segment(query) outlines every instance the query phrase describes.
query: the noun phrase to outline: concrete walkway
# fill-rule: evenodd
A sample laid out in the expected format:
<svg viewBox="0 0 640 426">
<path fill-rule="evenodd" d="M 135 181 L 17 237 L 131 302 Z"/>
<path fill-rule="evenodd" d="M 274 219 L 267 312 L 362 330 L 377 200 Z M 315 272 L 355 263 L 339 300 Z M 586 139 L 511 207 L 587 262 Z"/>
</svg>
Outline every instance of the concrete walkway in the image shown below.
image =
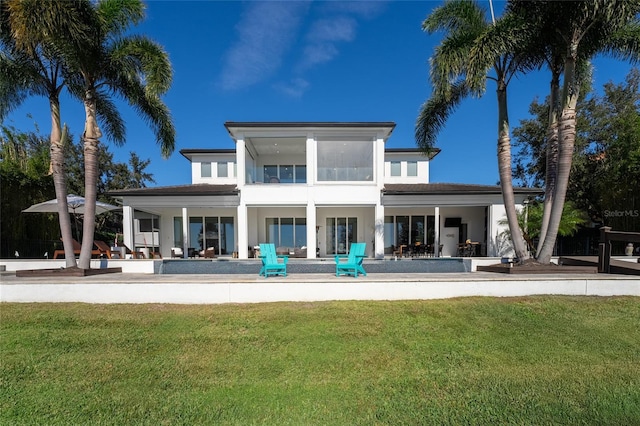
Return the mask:
<svg viewBox="0 0 640 426">
<path fill-rule="evenodd" d="M 332 274 L 291 274 L 286 277 L 260 277 L 256 274 L 153 274 L 121 273 L 105 274 L 83 277 L 16 277 L 14 273 L 2 273 L 0 287 L 0 302 L 73 302 L 96 303 L 157 303 L 202 304 L 280 302 L 287 301 L 367 300 L 412 300 L 478 296 L 511 297 L 547 294 L 553 295 L 602 296 L 640 296 L 640 278 L 636 276 L 595 274 L 513 275 L 485 272 L 470 272 L 466 273 L 434 273 L 426 274 L 404 273 L 371 273 L 365 277 L 336 277 Z"/>
</svg>

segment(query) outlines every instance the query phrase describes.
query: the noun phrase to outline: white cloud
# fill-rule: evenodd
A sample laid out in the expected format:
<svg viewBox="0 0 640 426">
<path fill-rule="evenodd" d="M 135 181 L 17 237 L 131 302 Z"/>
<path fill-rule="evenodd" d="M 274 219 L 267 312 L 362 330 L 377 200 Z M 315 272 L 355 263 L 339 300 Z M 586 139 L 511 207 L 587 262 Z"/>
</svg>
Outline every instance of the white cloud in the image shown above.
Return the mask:
<svg viewBox="0 0 640 426">
<path fill-rule="evenodd" d="M 354 19 L 346 17 L 338 17 L 334 19 L 322 19 L 315 22 L 309 32 L 308 38 L 313 42 L 336 41 L 353 41 L 355 37 L 357 23 Z"/>
<path fill-rule="evenodd" d="M 379 0 L 363 0 L 359 1 L 342 1 L 328 2 L 327 5 L 328 10 L 355 15 L 363 18 L 370 19 L 379 15 L 386 6 L 387 1 Z"/>
<path fill-rule="evenodd" d="M 312 67 L 315 65 L 331 61 L 335 57 L 339 54 L 338 49 L 332 43 L 316 43 L 305 47 L 304 52 L 304 62 L 300 66 L 300 70 L 303 71 Z"/>
<path fill-rule="evenodd" d="M 324 17 L 313 22 L 306 36 L 307 44 L 303 50 L 303 55 L 295 69 L 299 72 L 304 72 L 320 64 L 329 62 L 339 55 L 339 44 L 351 42 L 356 39 L 357 33 L 358 19 L 373 19 L 381 13 L 386 5 L 385 1 L 331 1 L 322 3 L 322 13 Z"/>
<path fill-rule="evenodd" d="M 340 45 L 354 41 L 357 37 L 358 21 L 372 19 L 381 14 L 385 5 L 385 1 L 330 1 L 320 3 L 316 10 L 321 16 L 309 23 L 304 34 L 298 34 L 302 23 L 307 14 L 311 3 L 307 1 L 265 1 L 247 1 L 245 12 L 236 26 L 236 40 L 225 54 L 219 85 L 226 90 L 239 90 L 269 79 L 282 68 L 284 57 L 299 39 L 302 43 L 300 47 L 299 59 L 296 65 L 292 67 L 293 77 L 289 82 L 273 84 L 275 89 L 293 98 L 301 97 L 311 85 L 302 75 L 314 67 L 334 60 L 340 53 Z"/>
<path fill-rule="evenodd" d="M 308 81 L 302 78 L 294 78 L 291 82 L 287 83 L 279 83 L 275 85 L 275 88 L 286 95 L 292 98 L 300 98 L 306 91 L 310 85 Z"/>
<path fill-rule="evenodd" d="M 301 21 L 308 9 L 309 3 L 301 1 L 289 2 L 270 1 L 248 2 L 248 8 L 236 28 L 238 39 L 226 54 L 220 80 L 221 87 L 227 90 L 241 89 L 250 86 L 271 76 L 281 65 L 283 56 L 290 47 L 294 40 Z"/>
</svg>

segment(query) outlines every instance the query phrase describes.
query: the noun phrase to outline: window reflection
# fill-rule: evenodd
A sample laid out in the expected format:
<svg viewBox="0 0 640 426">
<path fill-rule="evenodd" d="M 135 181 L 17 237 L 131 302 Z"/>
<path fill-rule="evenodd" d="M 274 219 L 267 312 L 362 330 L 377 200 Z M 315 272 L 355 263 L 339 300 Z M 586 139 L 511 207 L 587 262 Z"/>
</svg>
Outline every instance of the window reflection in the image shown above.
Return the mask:
<svg viewBox="0 0 640 426">
<path fill-rule="evenodd" d="M 318 154 L 318 181 L 373 181 L 373 141 L 335 141 L 325 140 L 319 141 L 317 150 Z"/>
</svg>

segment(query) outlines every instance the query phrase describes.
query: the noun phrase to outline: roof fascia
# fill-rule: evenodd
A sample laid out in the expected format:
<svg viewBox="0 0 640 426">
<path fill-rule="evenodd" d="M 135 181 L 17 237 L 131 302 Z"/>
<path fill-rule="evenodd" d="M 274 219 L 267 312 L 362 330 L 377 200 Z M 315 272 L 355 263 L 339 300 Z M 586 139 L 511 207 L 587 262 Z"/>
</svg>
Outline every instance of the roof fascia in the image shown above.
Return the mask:
<svg viewBox="0 0 640 426">
<path fill-rule="evenodd" d="M 364 129 L 383 134 L 385 139 L 390 136 L 396 125 L 394 122 L 225 122 L 224 124 L 227 130 L 233 139 L 240 137 L 275 136 L 289 136 L 296 135 L 306 137 L 308 133 L 324 132 L 328 130 L 332 133 L 338 134 L 343 133 L 348 130 L 357 134 L 361 134 Z"/>
</svg>

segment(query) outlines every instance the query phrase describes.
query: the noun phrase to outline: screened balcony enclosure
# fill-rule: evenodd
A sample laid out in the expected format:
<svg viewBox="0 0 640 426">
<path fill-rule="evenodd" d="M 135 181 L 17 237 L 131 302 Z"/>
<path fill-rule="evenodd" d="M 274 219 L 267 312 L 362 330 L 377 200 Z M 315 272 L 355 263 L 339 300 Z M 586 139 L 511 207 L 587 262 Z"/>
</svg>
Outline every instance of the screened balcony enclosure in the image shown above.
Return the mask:
<svg viewBox="0 0 640 426">
<path fill-rule="evenodd" d="M 318 173 L 317 180 L 321 182 L 337 181 L 338 182 L 352 182 L 373 181 L 373 141 L 359 140 L 318 140 L 317 165 Z"/>
<path fill-rule="evenodd" d="M 271 138 L 264 137 L 260 138 L 248 138 L 246 142 L 246 184 L 303 184 L 307 182 L 306 149 L 306 139 L 298 137 L 277 137 Z"/>
<path fill-rule="evenodd" d="M 305 138 L 297 137 L 262 137 L 258 138 L 247 138 L 245 147 L 246 151 L 246 184 L 306 184 L 313 176 L 308 176 L 307 153 L 307 142 Z M 316 173 L 315 182 L 373 182 L 374 168 L 374 145 L 373 140 L 364 140 L 343 138 L 337 139 L 329 139 L 323 138 L 317 140 L 315 157 L 317 162 L 314 166 Z"/>
</svg>

